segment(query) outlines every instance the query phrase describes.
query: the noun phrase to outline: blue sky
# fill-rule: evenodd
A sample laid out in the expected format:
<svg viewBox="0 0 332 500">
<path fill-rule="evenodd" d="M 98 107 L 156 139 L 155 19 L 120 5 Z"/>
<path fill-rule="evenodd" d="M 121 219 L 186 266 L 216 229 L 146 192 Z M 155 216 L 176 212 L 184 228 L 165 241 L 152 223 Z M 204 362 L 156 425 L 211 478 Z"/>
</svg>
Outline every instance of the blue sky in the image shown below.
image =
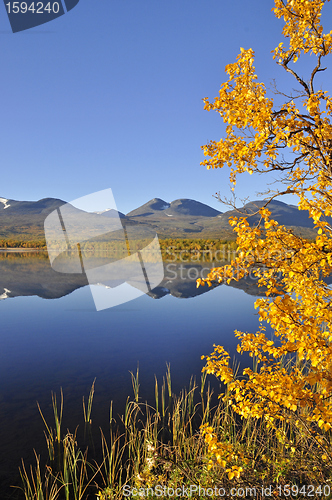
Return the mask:
<svg viewBox="0 0 332 500">
<path fill-rule="evenodd" d="M 0 196 L 20 200 L 35 200 L 46 197 L 56 197 L 69 201 L 99 190 L 112 188 L 118 209 L 126 213 L 156 196 L 169 202 L 178 198 L 192 198 L 224 211 L 225 207 L 211 196 L 217 191 L 229 195 L 228 169 L 208 171 L 199 164 L 204 158 L 200 146 L 224 135 L 224 125 L 218 114 L 203 110 L 202 97 L 214 98 L 225 78 L 224 65 L 234 61 L 241 47 L 255 49 L 258 79 L 268 84 L 274 77 L 285 89 L 294 84 L 291 77 L 275 64 L 270 52 L 283 38 L 281 34 L 283 22 L 275 18 L 271 10 L 274 3 L 269 0 L 123 0 L 80 0 L 79 4 L 67 14 L 51 22 L 27 31 L 12 34 L 4 6 L 0 9 L 1 119 L 1 177 Z M 239 183 L 237 193 L 239 197 L 257 198 L 255 193 L 265 189 L 267 178 L 245 175 Z M 324 28 L 331 30 L 332 9 L 329 4 L 325 7 Z M 328 74 L 321 74 L 321 81 L 329 81 Z"/>
</svg>

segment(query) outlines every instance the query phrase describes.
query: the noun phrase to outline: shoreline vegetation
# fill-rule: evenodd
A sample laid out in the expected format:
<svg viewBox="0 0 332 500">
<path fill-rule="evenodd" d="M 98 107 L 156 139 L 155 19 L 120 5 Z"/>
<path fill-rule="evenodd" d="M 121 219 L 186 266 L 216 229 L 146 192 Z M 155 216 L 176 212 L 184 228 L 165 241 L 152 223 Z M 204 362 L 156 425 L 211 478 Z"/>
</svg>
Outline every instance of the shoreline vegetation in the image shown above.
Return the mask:
<svg viewBox="0 0 332 500">
<path fill-rule="evenodd" d="M 230 255 L 234 256 L 238 246 L 234 240 L 218 239 L 199 239 L 167 238 L 159 241 L 162 255 L 164 261 L 169 262 L 181 261 L 184 262 L 188 261 L 192 262 L 207 261 L 209 262 L 230 260 Z M 126 255 L 127 249 L 122 242 L 113 241 L 115 242 L 89 242 L 81 244 L 81 250 L 88 254 L 108 254 L 112 253 L 113 258 L 122 258 Z M 26 242 L 10 240 L 0 240 L 0 252 L 3 253 L 9 252 L 13 253 L 26 252 L 47 252 L 47 246 L 45 241 L 31 242 Z M 131 242 L 133 251 L 137 251 L 149 244 L 150 240 L 138 240 Z"/>
<path fill-rule="evenodd" d="M 92 498 L 102 500 L 119 500 L 126 497 L 168 498 L 182 496 L 195 499 L 206 497 L 214 499 L 230 495 L 245 498 L 285 497 L 298 495 L 331 498 L 330 466 L 321 455 L 320 446 L 290 425 L 285 423 L 282 429 L 273 429 L 266 420 L 250 417 L 242 419 L 233 411 L 230 397 L 224 385 L 224 397 L 220 400 L 214 395 L 207 378 L 207 374 L 204 370 L 198 385 L 192 377 L 188 386 L 177 395 L 173 393 L 170 368 L 167 364 L 167 370 L 161 384 L 155 376 L 154 403 L 142 402 L 139 392 L 139 372 L 131 373 L 133 396 L 128 398 L 122 415 L 114 416 L 111 401 L 109 417 L 109 430 L 100 430 L 99 444 L 92 441 L 94 381 L 87 399 L 83 401 L 82 421 L 73 432 L 63 428 L 64 396 L 60 389 L 60 398 L 52 392 L 54 427 L 44 418 L 43 409 L 38 406 L 44 424 L 48 458 L 43 462 L 35 450 L 35 465 L 28 468 L 23 462 L 20 471 L 22 486 L 15 486 L 18 495 L 26 500 L 88 500 Z M 82 430 L 84 426 L 84 436 L 89 436 L 90 448 L 80 447 L 78 429 Z M 331 440 L 331 436 L 322 430 L 317 439 Z M 219 460 L 215 456 L 217 447 Z"/>
</svg>

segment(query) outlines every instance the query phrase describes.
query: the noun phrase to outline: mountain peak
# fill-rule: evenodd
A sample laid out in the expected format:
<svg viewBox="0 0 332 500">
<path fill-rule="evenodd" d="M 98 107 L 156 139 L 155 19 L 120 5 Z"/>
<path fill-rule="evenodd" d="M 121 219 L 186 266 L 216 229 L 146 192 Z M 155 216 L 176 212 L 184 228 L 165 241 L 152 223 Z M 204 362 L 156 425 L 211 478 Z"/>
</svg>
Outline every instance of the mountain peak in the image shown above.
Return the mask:
<svg viewBox="0 0 332 500">
<path fill-rule="evenodd" d="M 109 208 L 102 211 L 93 212 L 94 214 L 101 215 L 105 217 L 114 218 L 119 218 L 117 217 L 124 218 L 125 218 L 125 215 L 121 212 L 114 209 L 109 209 Z"/>
<path fill-rule="evenodd" d="M 139 216 L 147 216 L 154 215 L 170 207 L 170 204 L 159 198 L 153 198 L 153 199 L 136 209 L 132 211 L 125 215 L 132 217 Z"/>
<path fill-rule="evenodd" d="M 170 207 L 167 211 L 168 214 L 183 216 L 206 217 L 214 217 L 221 214 L 221 212 L 207 205 L 192 199 L 178 199 L 173 201 L 170 205 Z"/>
</svg>

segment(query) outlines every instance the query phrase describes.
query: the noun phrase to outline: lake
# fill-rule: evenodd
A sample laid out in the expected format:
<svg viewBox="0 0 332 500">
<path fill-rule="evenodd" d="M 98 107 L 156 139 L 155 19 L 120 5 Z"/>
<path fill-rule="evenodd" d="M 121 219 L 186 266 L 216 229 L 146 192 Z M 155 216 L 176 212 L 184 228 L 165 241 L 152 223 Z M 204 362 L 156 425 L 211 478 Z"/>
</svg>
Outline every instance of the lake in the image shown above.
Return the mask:
<svg viewBox="0 0 332 500">
<path fill-rule="evenodd" d="M 64 429 L 74 430 L 77 425 L 84 426 L 82 404 L 82 395 L 87 399 L 92 382 L 96 378 L 92 417 L 95 430 L 108 427 L 110 402 L 113 401 L 115 414 L 122 414 L 127 396 L 132 395 L 130 371 L 135 372 L 139 365 L 140 394 L 143 400 L 154 398 L 154 374 L 160 382 L 166 371 L 166 363 L 170 363 L 172 379 L 172 390 L 177 393 L 188 384 L 192 374 L 199 380 L 203 362 L 200 355 L 212 352 L 214 343 L 222 344 L 231 354 L 235 353 L 236 342 L 233 333 L 234 329 L 254 332 L 258 327 L 258 316 L 253 306 L 259 291 L 253 280 L 210 288 L 204 287 L 196 288 L 196 277 L 206 276 L 213 263 L 164 262 L 165 276 L 161 284 L 150 293 L 124 304 L 97 312 L 84 275 L 68 275 L 55 272 L 51 267 L 46 253 L 0 253 L 0 308 L 1 330 L 0 373 L 0 441 L 1 445 L 0 474 L 2 498 L 10 497 L 9 484 L 19 484 L 18 470 L 22 457 L 28 466 L 33 460 L 33 447 L 39 453 L 45 453 L 44 425 L 37 407 L 37 400 L 52 426 L 51 391 L 59 396 L 61 387 L 64 395 Z M 219 387 L 214 377 L 210 376 L 212 385 Z"/>
</svg>

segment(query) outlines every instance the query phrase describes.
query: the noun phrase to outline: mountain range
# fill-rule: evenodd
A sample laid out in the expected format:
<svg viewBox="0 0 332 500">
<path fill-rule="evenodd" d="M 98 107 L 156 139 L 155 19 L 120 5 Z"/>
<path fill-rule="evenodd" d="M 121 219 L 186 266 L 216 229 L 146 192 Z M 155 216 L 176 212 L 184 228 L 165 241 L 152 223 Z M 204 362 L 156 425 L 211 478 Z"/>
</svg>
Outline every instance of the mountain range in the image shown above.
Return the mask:
<svg viewBox="0 0 332 500">
<path fill-rule="evenodd" d="M 144 236 L 148 233 L 157 233 L 160 238 L 212 238 L 235 239 L 235 236 L 228 222 L 230 216 L 251 215 L 266 203 L 262 199 L 248 203 L 241 208 L 240 213 L 234 209 L 222 212 L 207 205 L 191 199 L 179 199 L 169 203 L 159 198 L 155 198 L 126 214 L 118 212 L 123 226 L 130 229 L 135 229 L 136 237 Z M 11 239 L 25 241 L 36 241 L 44 239 L 44 222 L 47 216 L 53 211 L 66 203 L 64 200 L 53 198 L 45 198 L 35 202 L 27 201 L 18 201 L 4 198 L 0 198 L 0 240 L 6 240 Z M 313 221 L 308 216 L 307 211 L 299 211 L 295 205 L 290 205 L 274 199 L 268 207 L 272 213 L 272 217 L 280 223 L 292 228 L 297 233 L 310 238 L 315 234 Z M 101 217 L 115 218 L 118 213 L 112 209 L 105 209 L 104 211 L 92 213 L 97 223 Z M 250 224 L 256 223 L 259 216 L 255 214 L 248 219 Z"/>
</svg>

